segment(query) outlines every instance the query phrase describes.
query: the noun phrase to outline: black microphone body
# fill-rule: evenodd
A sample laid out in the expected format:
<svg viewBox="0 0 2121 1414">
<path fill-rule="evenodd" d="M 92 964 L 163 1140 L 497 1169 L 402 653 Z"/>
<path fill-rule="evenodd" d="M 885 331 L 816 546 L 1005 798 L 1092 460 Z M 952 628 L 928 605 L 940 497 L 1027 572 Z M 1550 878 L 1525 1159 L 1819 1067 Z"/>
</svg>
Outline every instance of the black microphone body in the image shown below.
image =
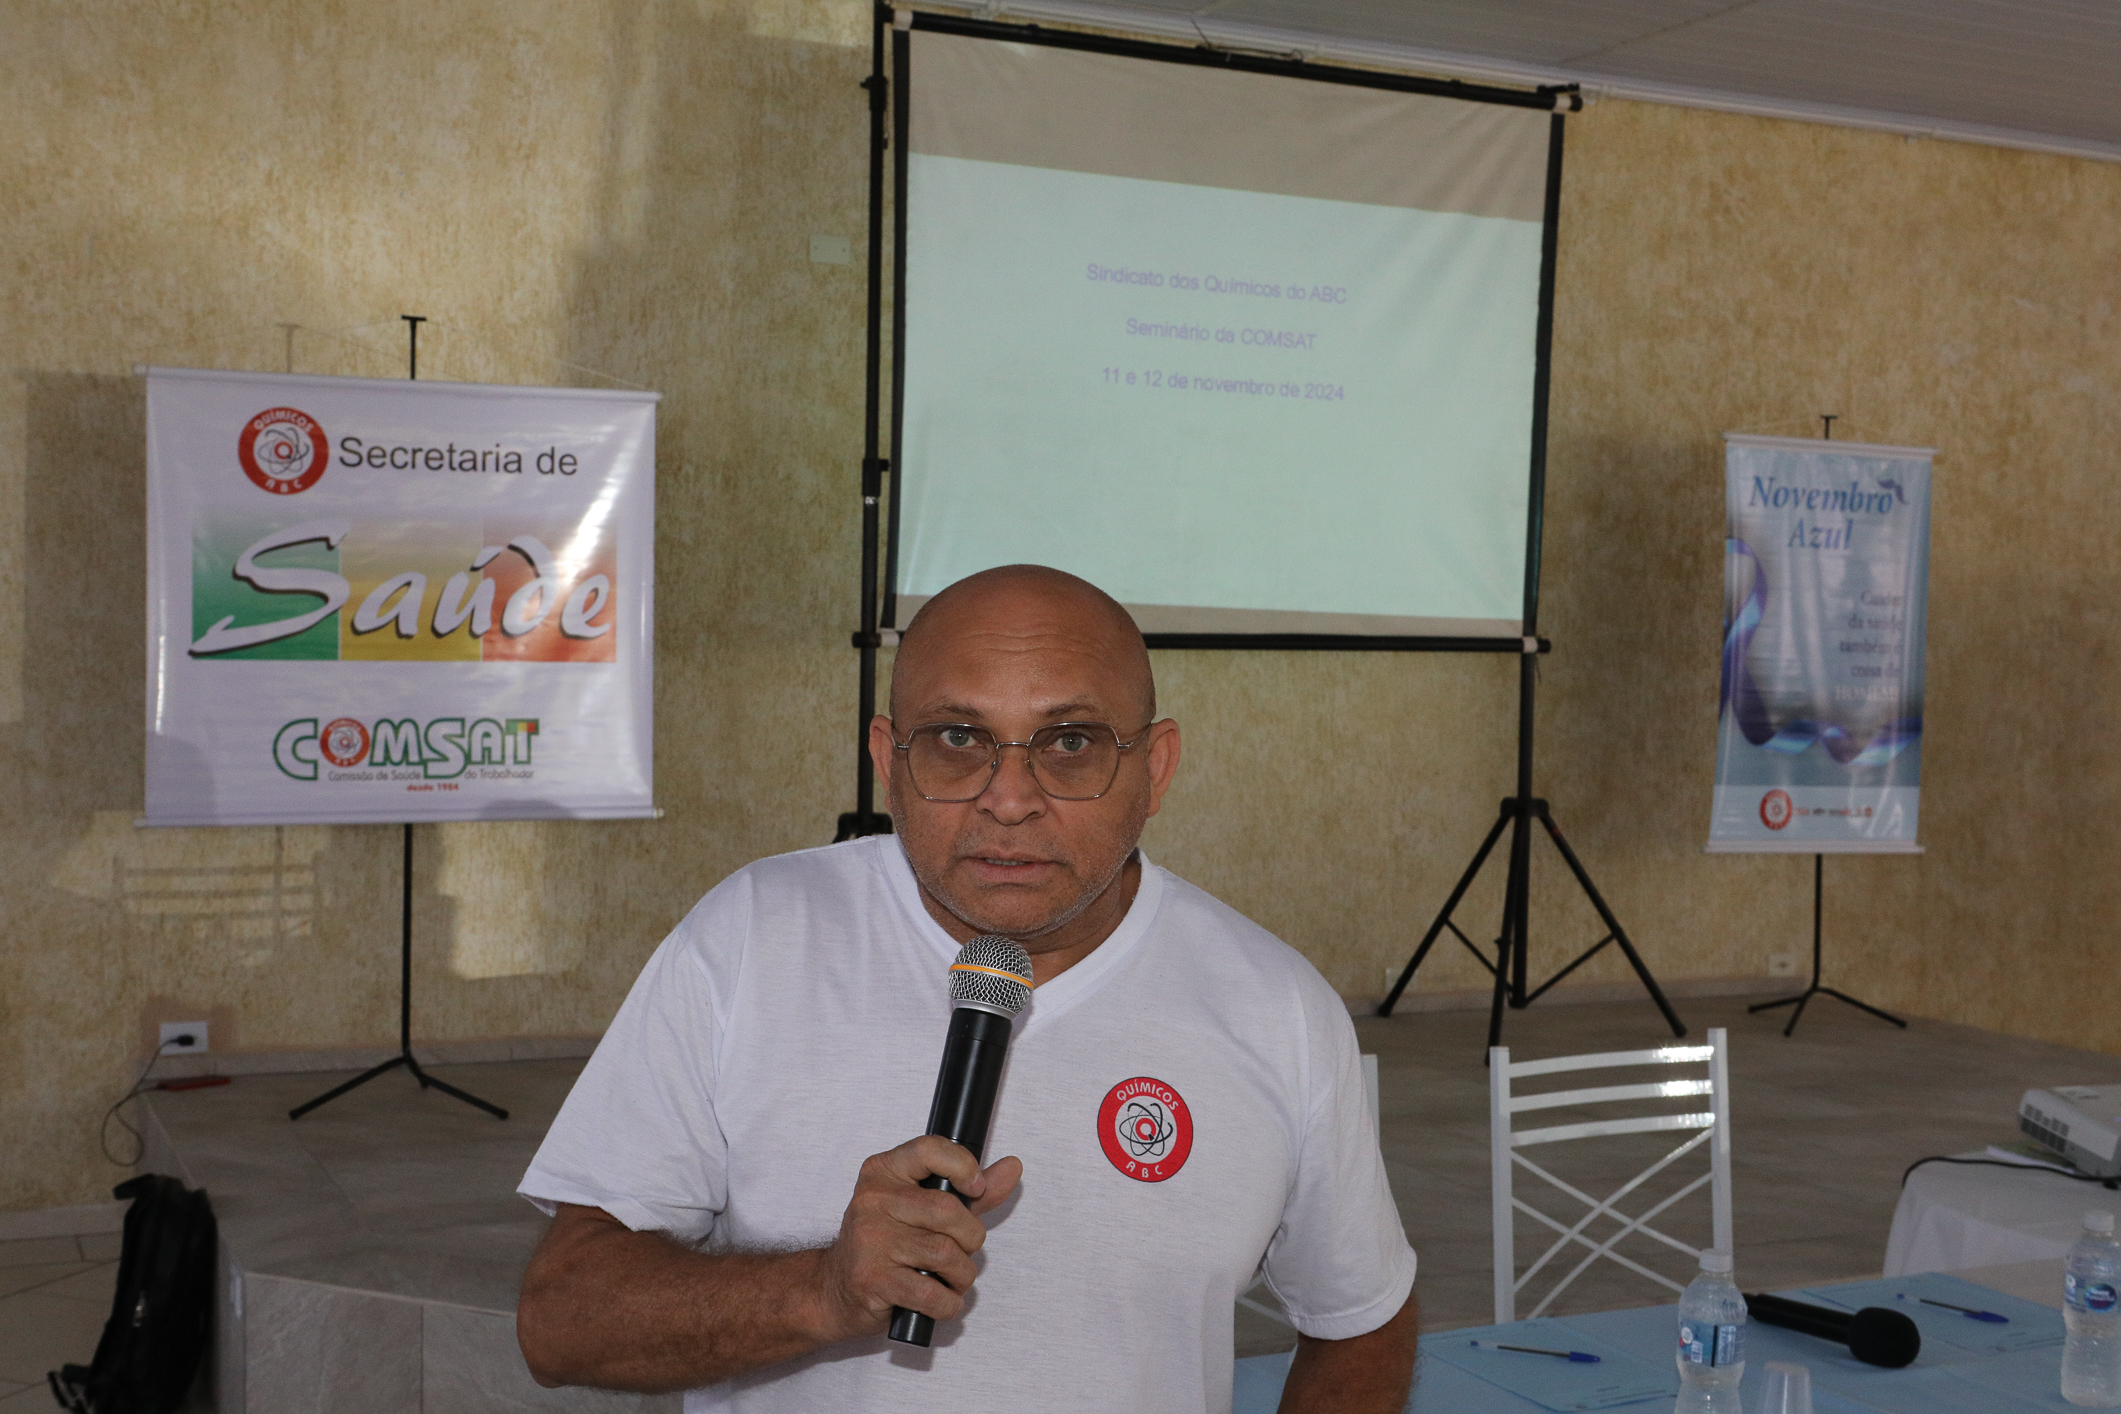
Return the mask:
<svg viewBox="0 0 2121 1414">
<path fill-rule="evenodd" d="M 975 1003 L 960 1002 L 952 1012 L 926 1132 L 958 1143 L 982 1160 L 1013 1025 L 1011 1017 Z M 894 1306 L 887 1334 L 892 1341 L 923 1347 L 930 1346 L 935 1322 L 926 1314 Z M 939 1174 L 921 1180 L 921 1186 L 953 1193 L 969 1205 L 970 1201 Z"/>
<path fill-rule="evenodd" d="M 976 1006 L 960 1004 L 952 1013 L 925 1134 L 951 1139 L 982 1159 L 1013 1026 L 1012 1019 Z M 948 1180 L 936 1174 L 922 1180 L 922 1186 L 955 1192 Z"/>
<path fill-rule="evenodd" d="M 1746 1294 L 1749 1318 L 1847 1345 L 1857 1360 L 1886 1368 L 1901 1368 L 1913 1362 L 1922 1348 L 1919 1328 L 1905 1313 L 1882 1307 L 1867 1307 L 1853 1313 L 1764 1294 Z"/>
</svg>

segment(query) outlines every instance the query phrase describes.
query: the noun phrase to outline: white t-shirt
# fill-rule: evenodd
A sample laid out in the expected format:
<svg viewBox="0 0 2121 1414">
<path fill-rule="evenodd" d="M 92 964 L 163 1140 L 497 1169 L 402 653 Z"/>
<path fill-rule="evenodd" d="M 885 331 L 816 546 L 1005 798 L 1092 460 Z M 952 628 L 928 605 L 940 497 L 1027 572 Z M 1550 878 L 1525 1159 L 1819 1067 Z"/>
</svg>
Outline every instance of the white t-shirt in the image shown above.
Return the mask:
<svg viewBox="0 0 2121 1414">
<path fill-rule="evenodd" d="M 1015 1028 L 985 1159 L 1017 1154 L 1025 1166 L 1019 1193 L 993 1212 L 970 1307 L 923 1351 L 868 1337 L 686 1396 L 686 1414 L 990 1409 L 1160 1414 L 1231 1407 L 1233 1301 L 1262 1267 L 1299 1331 L 1333 1340 L 1371 1332 L 1400 1310 L 1416 1274 L 1370 1120 L 1353 1030 L 1340 999 L 1302 956 L 1215 899 L 1144 860 L 1139 890 L 1121 926 L 1082 962 L 1038 988 Z M 820 1247 L 833 1241 L 863 1160 L 923 1131 L 949 1013 L 946 972 L 959 947 L 926 912 L 898 840 L 886 835 L 764 860 L 735 873 L 702 900 L 652 957 L 557 1117 L 519 1189 L 548 1213 L 556 1201 L 601 1207 L 630 1227 L 736 1249 Z"/>
</svg>

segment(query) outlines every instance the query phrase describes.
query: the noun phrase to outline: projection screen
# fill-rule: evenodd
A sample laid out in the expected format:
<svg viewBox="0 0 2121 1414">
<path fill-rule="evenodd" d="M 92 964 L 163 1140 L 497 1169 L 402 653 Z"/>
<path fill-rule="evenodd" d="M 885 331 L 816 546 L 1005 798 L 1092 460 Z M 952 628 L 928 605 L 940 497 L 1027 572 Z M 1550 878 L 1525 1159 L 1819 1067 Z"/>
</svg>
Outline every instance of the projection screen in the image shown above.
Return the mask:
<svg viewBox="0 0 2121 1414">
<path fill-rule="evenodd" d="M 1509 105 L 915 29 L 898 43 L 901 306 L 885 627 L 903 627 L 928 596 L 963 575 L 991 565 L 1038 561 L 1080 573 L 1124 601 L 1151 635 L 1313 634 L 1464 638 L 1522 633 L 1534 477 L 1543 247 L 1558 123 L 1531 93 Z"/>
</svg>

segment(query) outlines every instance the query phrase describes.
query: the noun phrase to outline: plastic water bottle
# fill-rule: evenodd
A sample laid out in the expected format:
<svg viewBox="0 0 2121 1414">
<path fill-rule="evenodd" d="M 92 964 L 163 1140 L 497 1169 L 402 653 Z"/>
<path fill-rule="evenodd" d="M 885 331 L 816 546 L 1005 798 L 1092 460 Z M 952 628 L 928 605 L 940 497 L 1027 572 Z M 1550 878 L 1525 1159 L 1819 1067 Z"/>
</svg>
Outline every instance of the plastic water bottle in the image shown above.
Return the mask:
<svg viewBox="0 0 2121 1414">
<path fill-rule="evenodd" d="M 2064 1312 L 2067 1334 L 2061 1369 L 2061 1394 L 2071 1404 L 2099 1408 L 2121 1407 L 2121 1241 L 2115 1240 L 2115 1215 L 2102 1209 L 2084 1214 L 2084 1230 L 2066 1258 L 2064 1282 Z"/>
<path fill-rule="evenodd" d="M 1702 1252 L 1700 1272 L 1683 1293 L 1678 1304 L 1678 1341 L 1677 1362 L 1681 1385 L 1674 1414 L 1739 1414 L 1747 1312 L 1745 1301 L 1732 1278 L 1733 1262 L 1730 1253 L 1711 1250 Z"/>
</svg>

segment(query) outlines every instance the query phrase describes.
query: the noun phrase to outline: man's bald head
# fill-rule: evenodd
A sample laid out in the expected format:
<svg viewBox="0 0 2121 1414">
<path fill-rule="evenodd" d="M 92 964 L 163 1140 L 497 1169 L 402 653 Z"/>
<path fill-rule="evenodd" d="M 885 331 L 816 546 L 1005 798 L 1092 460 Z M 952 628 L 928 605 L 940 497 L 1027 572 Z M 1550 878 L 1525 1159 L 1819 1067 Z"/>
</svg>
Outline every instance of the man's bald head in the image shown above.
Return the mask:
<svg viewBox="0 0 2121 1414">
<path fill-rule="evenodd" d="M 1001 933 L 1024 943 L 1040 981 L 1071 965 L 1117 927 L 1133 894 L 1128 861 L 1176 770 L 1180 752 L 1178 726 L 1154 718 L 1154 687 L 1145 643 L 1130 616 L 1110 596 L 1072 575 L 1037 565 L 991 569 L 959 581 L 927 601 L 905 632 L 893 668 L 890 716 L 871 719 L 868 742 L 871 759 L 886 785 L 895 831 L 931 916 L 961 942 L 979 933 Z M 1032 745 L 1047 727 L 1095 724 L 1117 736 L 1118 756 L 1108 783 L 1097 795 L 1051 795 L 1034 756 L 1045 752 L 1049 767 L 1085 750 L 1103 751 L 1096 732 L 1066 732 Z M 983 735 L 992 746 L 983 779 L 975 769 L 947 775 L 941 795 L 925 795 L 916 780 L 918 751 L 934 753 L 948 734 L 967 734 L 950 766 L 966 766 L 964 752 Z"/>
<path fill-rule="evenodd" d="M 1140 630 L 1125 609 L 1107 593 L 1079 577 L 1041 565 L 1011 565 L 986 570 L 957 581 L 928 600 L 902 634 L 892 671 L 891 707 L 894 717 L 905 702 L 906 685 L 921 681 L 958 654 L 969 651 L 1039 653 L 1065 642 L 1090 648 L 1118 678 L 1117 685 L 1135 709 L 1128 720 L 1111 723 L 1124 733 L 1155 717 L 1155 690 L 1149 657 Z"/>
</svg>

